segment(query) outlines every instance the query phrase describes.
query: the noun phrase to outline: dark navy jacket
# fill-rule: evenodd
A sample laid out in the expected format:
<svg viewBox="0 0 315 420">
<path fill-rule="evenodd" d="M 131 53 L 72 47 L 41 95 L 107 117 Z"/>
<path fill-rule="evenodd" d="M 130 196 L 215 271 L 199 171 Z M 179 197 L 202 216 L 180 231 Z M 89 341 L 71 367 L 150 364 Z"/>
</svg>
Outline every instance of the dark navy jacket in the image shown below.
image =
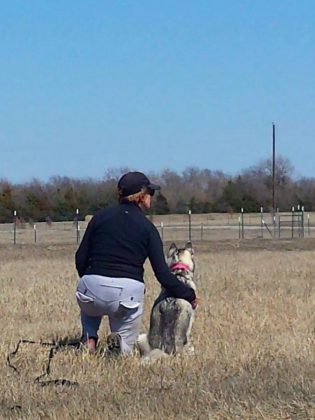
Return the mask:
<svg viewBox="0 0 315 420">
<path fill-rule="evenodd" d="M 94 274 L 117 278 L 130 278 L 143 282 L 144 271 L 143 266 L 147 256 L 150 261 L 156 277 L 160 283 L 173 297 L 186 299 L 191 303 L 195 298 L 195 291 L 178 280 L 176 276 L 171 273 L 165 261 L 162 242 L 159 234 L 156 228 L 145 216 L 141 209 L 135 203 L 124 203 L 113 207 L 109 207 L 97 212 L 90 222 L 75 256 L 76 266 L 80 278 L 85 274 Z"/>
</svg>

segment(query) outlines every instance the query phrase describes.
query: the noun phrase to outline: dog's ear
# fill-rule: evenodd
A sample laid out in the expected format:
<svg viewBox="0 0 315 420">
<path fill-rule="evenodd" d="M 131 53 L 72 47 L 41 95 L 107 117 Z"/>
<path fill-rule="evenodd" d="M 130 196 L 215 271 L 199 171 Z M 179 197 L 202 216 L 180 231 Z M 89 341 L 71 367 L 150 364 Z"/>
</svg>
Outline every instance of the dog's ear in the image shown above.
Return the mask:
<svg viewBox="0 0 315 420">
<path fill-rule="evenodd" d="M 167 256 L 168 258 L 172 257 L 172 256 L 177 250 L 178 249 L 175 243 L 172 243 L 170 246 Z"/>
<path fill-rule="evenodd" d="M 187 250 L 193 255 L 194 253 L 193 247 L 191 241 L 188 241 L 185 245 L 184 249 L 185 248 Z"/>
</svg>

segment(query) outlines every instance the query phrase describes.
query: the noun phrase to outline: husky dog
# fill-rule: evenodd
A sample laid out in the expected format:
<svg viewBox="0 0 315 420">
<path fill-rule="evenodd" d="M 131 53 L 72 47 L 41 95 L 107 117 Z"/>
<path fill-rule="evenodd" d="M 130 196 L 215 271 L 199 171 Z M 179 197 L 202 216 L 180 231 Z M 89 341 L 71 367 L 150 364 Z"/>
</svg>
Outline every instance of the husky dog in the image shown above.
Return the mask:
<svg viewBox="0 0 315 420">
<path fill-rule="evenodd" d="M 189 337 L 194 317 L 194 311 L 190 303 L 183 299 L 171 297 L 163 287 L 161 292 L 154 304 L 151 312 L 149 333 L 139 335 L 137 342 L 137 346 L 141 356 L 148 360 L 153 360 L 157 359 L 188 350 L 189 352 L 193 352 L 193 348 L 189 345 Z M 172 273 L 176 275 L 179 280 L 191 287 L 196 291 L 196 287 L 193 278 L 195 266 L 194 259 L 194 253 L 191 242 L 187 242 L 184 248 L 178 248 L 173 242 L 170 247 L 166 259 Z"/>
</svg>

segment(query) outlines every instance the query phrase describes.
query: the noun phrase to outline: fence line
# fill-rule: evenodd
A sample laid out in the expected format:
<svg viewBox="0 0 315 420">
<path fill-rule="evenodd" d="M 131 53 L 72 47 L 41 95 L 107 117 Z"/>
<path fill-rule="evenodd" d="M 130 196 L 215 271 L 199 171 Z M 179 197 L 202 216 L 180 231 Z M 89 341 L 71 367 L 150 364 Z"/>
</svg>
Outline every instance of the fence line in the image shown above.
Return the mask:
<svg viewBox="0 0 315 420">
<path fill-rule="evenodd" d="M 275 216 L 268 214 L 264 215 L 263 210 L 255 214 L 247 214 L 242 211 L 233 218 L 229 217 L 228 224 L 221 214 L 211 219 L 206 217 L 202 220 L 202 215 L 194 215 L 190 213 L 187 217 L 186 222 L 182 219 L 180 223 L 174 216 L 175 223 L 165 223 L 164 221 L 152 220 L 158 230 L 163 241 L 185 241 L 190 239 L 194 241 L 206 241 L 226 239 L 251 239 L 255 238 L 266 239 L 294 238 L 315 237 L 315 214 L 305 216 L 304 211 L 292 208 L 291 212 L 277 212 Z M 32 243 L 36 244 L 69 243 L 79 243 L 86 229 L 87 222 L 80 221 L 77 216 L 73 222 L 41 222 L 34 224 L 19 224 L 16 213 L 12 224 L 0 224 L 0 244 L 25 244 Z"/>
</svg>

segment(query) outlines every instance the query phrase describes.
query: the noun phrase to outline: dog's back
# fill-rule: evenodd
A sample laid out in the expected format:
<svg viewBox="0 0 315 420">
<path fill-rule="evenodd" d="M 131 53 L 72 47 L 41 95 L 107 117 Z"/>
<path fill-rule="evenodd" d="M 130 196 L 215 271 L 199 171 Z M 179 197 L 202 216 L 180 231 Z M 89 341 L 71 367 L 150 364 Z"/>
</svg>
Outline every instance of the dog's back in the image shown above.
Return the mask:
<svg viewBox="0 0 315 420">
<path fill-rule="evenodd" d="M 169 292 L 163 289 L 155 302 L 151 312 L 149 332 L 148 335 L 142 334 L 138 340 L 138 348 L 142 356 L 151 358 L 154 353 L 154 358 L 158 358 L 183 351 L 184 346 L 188 343 L 190 333 L 194 317 L 194 311 L 190 303 L 183 299 L 180 299 L 169 296 Z M 196 290 L 193 278 L 194 266 L 193 251 L 190 241 L 185 246 L 185 248 L 178 249 L 175 244 L 172 244 L 167 255 L 167 261 L 170 268 L 180 281 Z"/>
<path fill-rule="evenodd" d="M 187 342 L 193 315 L 193 310 L 190 303 L 182 299 L 176 299 L 171 297 L 167 297 L 157 304 L 156 304 L 151 313 L 150 326 L 148 337 L 150 348 L 163 350 L 166 354 L 174 354 L 181 351 Z"/>
</svg>

